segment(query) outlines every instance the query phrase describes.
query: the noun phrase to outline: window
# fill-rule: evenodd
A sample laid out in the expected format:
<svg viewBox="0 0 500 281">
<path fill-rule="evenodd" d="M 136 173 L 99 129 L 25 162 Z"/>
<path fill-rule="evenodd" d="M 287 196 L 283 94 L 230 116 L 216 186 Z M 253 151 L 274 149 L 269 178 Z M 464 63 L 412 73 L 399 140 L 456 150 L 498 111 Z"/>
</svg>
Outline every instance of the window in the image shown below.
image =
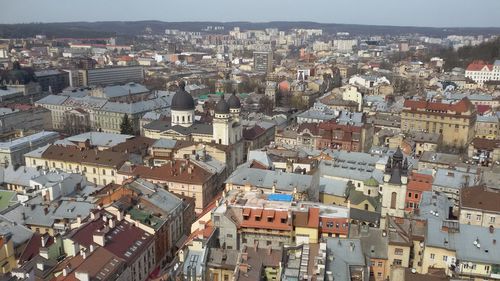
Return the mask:
<svg viewBox="0 0 500 281">
<path fill-rule="evenodd" d="M 269 246 L 273 243 L 272 242 L 268 240 L 267 242 L 266 240 L 266 245 Z"/>
<path fill-rule="evenodd" d="M 377 272 L 377 277 L 382 277 L 382 273 L 381 272 Z"/>
<path fill-rule="evenodd" d="M 227 238 L 232 238 L 234 236 L 231 234 L 227 234 L 227 236 L 226 234 Z"/>
<path fill-rule="evenodd" d="M 412 197 L 412 193 L 410 191 L 408 194 L 409 199 L 410 198 Z"/>
<path fill-rule="evenodd" d="M 491 216 L 493 217 L 490 217 L 490 222 L 493 223 L 495 222 L 495 216 Z"/>
<path fill-rule="evenodd" d="M 33 159 L 33 165 L 36 165 L 36 161 L 37 160 Z"/>
<path fill-rule="evenodd" d="M 106 175 L 106 172 L 103 168 L 102 173 L 104 175 Z"/>
<path fill-rule="evenodd" d="M 396 192 L 392 192 L 391 197 L 391 209 L 396 209 L 397 194 Z"/>
<path fill-rule="evenodd" d="M 393 264 L 396 265 L 401 266 L 402 264 L 402 260 L 398 259 L 395 259 Z"/>
<path fill-rule="evenodd" d="M 447 262 L 448 258 L 448 256 L 444 255 L 443 257 L 443 261 L 446 262 Z"/>
<path fill-rule="evenodd" d="M 430 259 L 435 259 L 435 254 L 431 253 L 430 255 Z"/>
<path fill-rule="evenodd" d="M 93 173 L 96 174 L 96 168 L 93 168 Z"/>
<path fill-rule="evenodd" d="M 477 215 L 476 218 L 477 221 L 481 221 L 481 217 L 483 217 L 481 215 Z"/>
<path fill-rule="evenodd" d="M 419 194 L 417 193 L 415 193 L 414 197 L 415 195 L 415 199 L 418 199 L 419 198 Z"/>
<path fill-rule="evenodd" d="M 378 263 L 378 267 L 382 267 L 383 266 L 382 262 L 379 261 Z"/>
<path fill-rule="evenodd" d="M 114 171 L 111 171 L 111 176 L 114 176 Z"/>
<path fill-rule="evenodd" d="M 397 255 L 403 255 L 403 249 L 401 248 L 396 248 L 394 252 L 396 256 Z"/>
<path fill-rule="evenodd" d="M 107 180 L 103 179 L 103 185 L 106 185 L 106 181 Z"/>
</svg>

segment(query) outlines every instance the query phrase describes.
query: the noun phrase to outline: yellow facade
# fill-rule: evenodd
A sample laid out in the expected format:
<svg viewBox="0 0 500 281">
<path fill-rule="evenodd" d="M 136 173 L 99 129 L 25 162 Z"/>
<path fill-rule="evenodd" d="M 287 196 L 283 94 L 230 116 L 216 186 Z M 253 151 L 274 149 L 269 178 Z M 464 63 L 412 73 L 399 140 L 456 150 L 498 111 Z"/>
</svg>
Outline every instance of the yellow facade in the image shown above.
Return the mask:
<svg viewBox="0 0 500 281">
<path fill-rule="evenodd" d="M 233 276 L 234 270 L 230 270 L 217 268 L 213 268 L 209 267 L 208 271 L 208 275 L 209 275 L 207 280 L 220 281 L 232 280 L 233 278 Z"/>
<path fill-rule="evenodd" d="M 2 246 L 1 244 L 0 249 L 0 267 L 1 265 L 0 272 L 3 274 L 10 272 L 12 269 L 16 267 L 17 263 L 16 261 L 14 247 L 12 239 L 7 239 L 3 237 L 1 239 Z"/>
<path fill-rule="evenodd" d="M 319 201 L 325 204 L 331 204 L 335 205 L 346 206 L 347 204 L 346 198 L 342 196 L 337 196 L 329 194 L 323 193 L 319 193 Z"/>
<path fill-rule="evenodd" d="M 445 269 L 445 272 L 448 274 L 450 270 L 449 268 L 449 264 L 455 261 L 456 257 L 455 256 L 455 252 L 447 249 L 435 247 L 428 246 L 426 245 L 423 252 L 422 265 L 422 273 L 425 274 L 429 272 L 429 268 L 436 268 Z"/>
<path fill-rule="evenodd" d="M 29 156 L 26 156 L 26 165 L 29 167 L 46 167 L 50 169 L 59 169 L 62 171 L 70 173 L 78 173 L 83 172 L 83 175 L 86 177 L 87 181 L 95 183 L 95 184 L 104 185 L 117 182 L 117 170 L 115 167 L 98 165 L 86 163 L 72 162 L 55 160 L 51 160 Z"/>
<path fill-rule="evenodd" d="M 423 109 L 417 110 L 413 110 L 409 108 L 405 108 L 401 115 L 401 130 L 405 132 L 416 131 L 422 131 L 432 133 L 442 134 L 443 138 L 443 144 L 455 147 L 464 147 L 473 139 L 475 132 L 476 113 L 471 110 L 462 113 L 448 112 L 439 112 Z"/>
<path fill-rule="evenodd" d="M 297 236 L 308 237 L 309 241 L 309 243 L 318 243 L 319 229 L 319 228 L 298 227 L 297 227 L 295 229 L 295 235 Z"/>
</svg>

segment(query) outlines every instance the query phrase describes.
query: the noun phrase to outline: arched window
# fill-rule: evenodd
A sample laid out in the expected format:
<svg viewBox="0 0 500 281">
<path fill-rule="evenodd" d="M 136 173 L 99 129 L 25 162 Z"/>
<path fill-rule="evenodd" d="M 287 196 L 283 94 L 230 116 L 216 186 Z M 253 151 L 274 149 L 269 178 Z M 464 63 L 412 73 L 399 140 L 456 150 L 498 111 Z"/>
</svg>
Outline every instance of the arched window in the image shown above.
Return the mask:
<svg viewBox="0 0 500 281">
<path fill-rule="evenodd" d="M 190 119 L 191 116 L 189 114 L 188 118 L 188 122 L 191 122 L 191 117 Z"/>
<path fill-rule="evenodd" d="M 176 116 L 176 121 L 179 122 L 179 116 Z"/>
<path fill-rule="evenodd" d="M 396 192 L 392 192 L 391 195 L 391 209 L 396 209 L 397 194 Z"/>
<path fill-rule="evenodd" d="M 182 121 L 184 124 L 185 120 L 185 116 L 182 116 Z"/>
</svg>

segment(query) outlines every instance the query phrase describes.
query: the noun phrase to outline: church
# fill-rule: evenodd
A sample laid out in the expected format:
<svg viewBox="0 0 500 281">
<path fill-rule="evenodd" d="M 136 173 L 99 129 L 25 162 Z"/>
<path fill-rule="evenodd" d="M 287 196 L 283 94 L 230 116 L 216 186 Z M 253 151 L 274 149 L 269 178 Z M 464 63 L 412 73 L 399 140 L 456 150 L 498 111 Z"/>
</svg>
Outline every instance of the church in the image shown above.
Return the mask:
<svg viewBox="0 0 500 281">
<path fill-rule="evenodd" d="M 243 152 L 242 127 L 240 120 L 241 106 L 240 100 L 234 92 L 227 100 L 221 94 L 220 100 L 215 104 L 214 115 L 211 123 L 197 121 L 195 117 L 195 102 L 193 98 L 185 89 L 185 82 L 180 82 L 178 90 L 172 98 L 171 107 L 171 115 L 170 120 L 156 120 L 143 126 L 144 136 L 156 139 L 160 138 L 200 143 L 211 144 L 229 148 L 237 154 L 237 162 L 241 164 Z"/>
</svg>

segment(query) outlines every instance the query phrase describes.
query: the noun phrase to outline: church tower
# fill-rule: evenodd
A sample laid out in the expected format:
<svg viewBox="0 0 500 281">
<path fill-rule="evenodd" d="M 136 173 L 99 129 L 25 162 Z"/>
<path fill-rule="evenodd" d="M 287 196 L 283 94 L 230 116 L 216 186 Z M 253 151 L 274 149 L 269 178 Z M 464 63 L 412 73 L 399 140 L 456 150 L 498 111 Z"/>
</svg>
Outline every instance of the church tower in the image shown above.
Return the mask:
<svg viewBox="0 0 500 281">
<path fill-rule="evenodd" d="M 388 161 L 385 167 L 384 178 L 384 183 L 382 189 L 382 211 L 381 213 L 383 222 L 380 225 L 384 225 L 386 216 L 404 217 L 405 211 L 405 201 L 407 192 L 408 174 L 408 162 L 399 147 L 392 157 L 389 157 Z"/>
<path fill-rule="evenodd" d="M 241 125 L 239 122 L 241 107 L 240 101 L 239 101 L 234 92 L 233 95 L 228 99 L 227 103 L 223 95 L 221 95 L 221 98 L 215 107 L 215 110 L 213 122 L 213 137 L 217 144 L 229 145 L 234 144 L 240 141 L 242 137 L 242 132 Z"/>
<path fill-rule="evenodd" d="M 194 100 L 190 94 L 185 90 L 185 82 L 181 81 L 179 84 L 179 88 L 175 95 L 173 96 L 171 106 L 171 125 L 173 126 L 177 125 L 185 127 L 189 127 L 193 124 L 195 116 L 195 105 Z"/>
</svg>

